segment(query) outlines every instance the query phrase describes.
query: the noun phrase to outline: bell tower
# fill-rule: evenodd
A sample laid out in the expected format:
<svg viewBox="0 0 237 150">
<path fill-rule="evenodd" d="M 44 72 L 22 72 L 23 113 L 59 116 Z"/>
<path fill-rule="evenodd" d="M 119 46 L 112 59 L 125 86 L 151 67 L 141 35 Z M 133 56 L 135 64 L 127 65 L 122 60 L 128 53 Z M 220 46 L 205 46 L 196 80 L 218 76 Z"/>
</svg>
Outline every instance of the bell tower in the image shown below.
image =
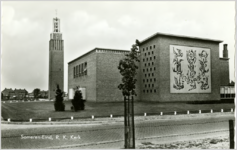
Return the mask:
<svg viewBox="0 0 237 150">
<path fill-rule="evenodd" d="M 64 44 L 63 44 L 64 42 L 62 38 L 62 34 L 60 31 L 60 19 L 56 17 L 57 18 L 53 18 L 53 30 L 51 34 L 50 33 L 49 50 L 49 78 L 48 91 L 48 95 L 49 99 L 53 99 L 55 96 L 55 92 L 57 88 L 57 84 L 58 84 L 61 90 L 64 91 Z"/>
</svg>

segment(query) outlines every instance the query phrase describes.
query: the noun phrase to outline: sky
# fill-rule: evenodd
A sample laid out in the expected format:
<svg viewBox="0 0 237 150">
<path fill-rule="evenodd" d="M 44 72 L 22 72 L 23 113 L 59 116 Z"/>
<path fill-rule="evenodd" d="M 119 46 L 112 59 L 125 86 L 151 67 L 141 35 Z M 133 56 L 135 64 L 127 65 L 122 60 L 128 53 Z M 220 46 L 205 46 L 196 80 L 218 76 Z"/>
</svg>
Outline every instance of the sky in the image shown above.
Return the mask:
<svg viewBox="0 0 237 150">
<path fill-rule="evenodd" d="M 181 2 L 173 1 L 76 1 L 2 1 L 1 6 L 1 66 L 1 91 L 5 88 L 17 88 L 25 89 L 30 93 L 36 88 L 40 88 L 40 90 L 48 90 L 49 51 L 49 47 L 50 33 L 52 33 L 52 23 L 54 16 L 60 18 L 61 24 L 61 32 L 63 36 L 64 44 L 64 91 L 67 92 L 68 80 L 68 62 L 93 49 L 96 47 L 129 50 L 136 39 L 141 41 L 157 32 L 197 37 L 215 39 L 224 41 L 219 46 L 220 57 L 222 57 L 223 44 L 228 44 L 229 58 L 230 80 L 235 80 L 234 73 L 235 37 L 235 1 L 211 1 L 207 2 L 203 1 L 185 1 Z"/>
</svg>

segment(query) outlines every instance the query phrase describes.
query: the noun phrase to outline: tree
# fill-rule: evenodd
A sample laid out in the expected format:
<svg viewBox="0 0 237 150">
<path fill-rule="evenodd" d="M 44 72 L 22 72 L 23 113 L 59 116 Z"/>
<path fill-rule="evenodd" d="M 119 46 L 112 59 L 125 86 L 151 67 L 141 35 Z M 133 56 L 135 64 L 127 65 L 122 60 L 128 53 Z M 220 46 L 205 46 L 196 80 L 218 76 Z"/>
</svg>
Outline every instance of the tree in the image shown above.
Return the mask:
<svg viewBox="0 0 237 150">
<path fill-rule="evenodd" d="M 134 111 L 133 96 L 136 96 L 135 88 L 137 87 L 135 86 L 137 79 L 136 80 L 137 71 L 138 67 L 137 64 L 139 61 L 139 52 L 138 45 L 139 47 L 139 42 L 140 41 L 136 40 L 136 44 L 133 44 L 130 52 L 126 54 L 124 59 L 120 60 L 118 68 L 122 77 L 122 83 L 117 87 L 121 90 L 124 97 L 124 115 L 125 135 L 125 148 L 135 148 L 135 137 L 134 118 Z M 130 98 L 131 95 L 131 100 Z"/>
<path fill-rule="evenodd" d="M 34 98 L 37 99 L 38 99 L 40 93 L 40 89 L 38 88 L 37 88 L 33 90 Z"/>
</svg>

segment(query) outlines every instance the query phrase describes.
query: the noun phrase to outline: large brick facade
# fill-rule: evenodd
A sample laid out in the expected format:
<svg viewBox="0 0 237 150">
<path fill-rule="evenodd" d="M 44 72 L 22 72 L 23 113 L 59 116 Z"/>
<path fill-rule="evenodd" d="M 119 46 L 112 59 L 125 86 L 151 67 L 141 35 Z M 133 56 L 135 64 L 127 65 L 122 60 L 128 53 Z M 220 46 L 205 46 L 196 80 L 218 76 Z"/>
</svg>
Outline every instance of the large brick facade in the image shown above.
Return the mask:
<svg viewBox="0 0 237 150">
<path fill-rule="evenodd" d="M 167 34 L 157 33 L 152 36 L 140 42 L 139 48 L 140 52 L 140 61 L 138 65 L 139 66 L 137 78 L 136 90 L 138 95 L 135 98 L 136 101 L 150 101 L 163 102 L 186 101 L 201 101 L 220 100 L 220 86 L 228 82 L 229 81 L 228 58 L 219 59 L 219 44 L 223 41 L 208 39 Z M 117 87 L 121 82 L 121 76 L 118 69 L 119 60 L 120 60 L 126 56 L 123 55 L 129 51 L 96 48 L 89 52 L 68 63 L 68 90 L 74 88 L 79 85 L 86 88 L 87 101 L 103 102 L 114 101 L 122 101 L 123 99 L 121 92 Z M 172 45 L 210 49 L 210 75 L 211 85 L 209 89 L 212 92 L 202 93 L 172 93 L 171 90 L 170 63 L 170 46 Z M 74 77 L 75 68 L 78 64 L 87 62 L 87 75 L 79 77 Z"/>
</svg>

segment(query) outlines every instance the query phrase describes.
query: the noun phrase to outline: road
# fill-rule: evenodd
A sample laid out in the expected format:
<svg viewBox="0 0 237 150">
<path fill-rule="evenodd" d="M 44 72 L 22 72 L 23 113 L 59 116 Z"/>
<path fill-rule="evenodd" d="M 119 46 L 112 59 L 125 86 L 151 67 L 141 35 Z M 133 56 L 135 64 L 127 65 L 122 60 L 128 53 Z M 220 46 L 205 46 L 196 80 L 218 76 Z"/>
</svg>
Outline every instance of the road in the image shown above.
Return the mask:
<svg viewBox="0 0 237 150">
<path fill-rule="evenodd" d="M 55 148 L 68 148 L 72 149 L 77 148 L 94 148 L 98 149 L 105 148 L 123 148 L 124 142 L 124 125 L 120 122 L 116 123 L 107 124 L 99 125 L 74 125 L 76 124 L 68 125 L 6 125 L 2 124 L 2 149 L 22 149 Z M 229 132 L 229 128 L 228 119 L 234 119 L 234 115 L 232 114 L 221 116 L 211 116 L 199 118 L 198 117 L 192 118 L 177 119 L 167 120 L 159 120 L 135 121 L 136 143 L 137 146 L 143 142 L 162 143 L 169 143 L 174 141 L 178 141 L 196 139 L 216 137 L 223 136 L 228 136 Z"/>
</svg>

